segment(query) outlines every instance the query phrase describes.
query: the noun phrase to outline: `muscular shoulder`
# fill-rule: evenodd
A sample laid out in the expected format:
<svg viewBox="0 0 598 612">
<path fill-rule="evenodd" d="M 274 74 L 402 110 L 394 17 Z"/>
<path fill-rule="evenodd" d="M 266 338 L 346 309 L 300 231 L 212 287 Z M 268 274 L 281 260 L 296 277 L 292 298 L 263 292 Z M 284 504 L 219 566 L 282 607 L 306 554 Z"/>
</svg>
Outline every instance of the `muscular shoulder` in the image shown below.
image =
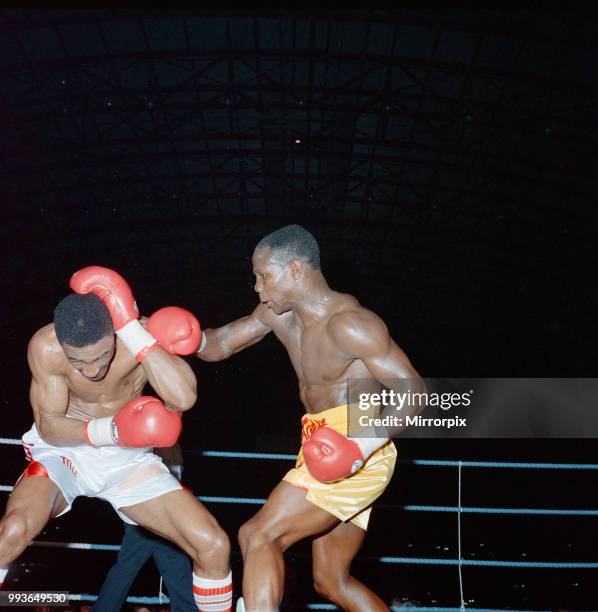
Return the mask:
<svg viewBox="0 0 598 612">
<path fill-rule="evenodd" d="M 355 303 L 348 303 L 347 307 L 334 314 L 328 322 L 328 330 L 335 343 L 343 350 L 349 354 L 356 356 L 360 356 L 371 352 L 376 353 L 389 346 L 390 340 L 388 330 L 381 318 L 373 312 L 363 307 L 355 299 Z"/>
<path fill-rule="evenodd" d="M 53 324 L 48 324 L 36 332 L 32 337 L 29 342 L 27 355 L 29 364 L 31 368 L 51 374 L 57 374 L 62 373 L 64 367 L 65 359 L 64 353 L 56 337 Z"/>
</svg>

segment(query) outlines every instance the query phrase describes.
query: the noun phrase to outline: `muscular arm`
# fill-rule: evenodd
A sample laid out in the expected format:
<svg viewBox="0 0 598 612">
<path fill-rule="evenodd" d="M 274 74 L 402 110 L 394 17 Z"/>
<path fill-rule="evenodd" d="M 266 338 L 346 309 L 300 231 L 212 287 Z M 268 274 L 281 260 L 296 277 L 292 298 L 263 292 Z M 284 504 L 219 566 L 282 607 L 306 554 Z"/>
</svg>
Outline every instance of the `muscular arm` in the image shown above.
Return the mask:
<svg viewBox="0 0 598 612">
<path fill-rule="evenodd" d="M 196 354 L 201 360 L 213 362 L 223 360 L 240 351 L 258 342 L 266 336 L 272 329 L 267 322 L 268 311 L 266 306 L 260 304 L 251 314 L 216 329 L 208 329 L 203 332 L 206 336 L 206 343 L 204 349 Z"/>
<path fill-rule="evenodd" d="M 392 339 L 384 322 L 377 315 L 364 309 L 360 311 L 353 311 L 337 315 L 331 323 L 331 333 L 340 349 L 353 358 L 361 360 L 373 376 L 384 385 L 402 394 L 409 392 L 413 394 L 426 392 L 425 383 L 415 369 L 406 355 Z M 402 417 L 416 415 L 424 409 L 425 404 L 412 402 L 403 410 Z M 383 410 L 381 416 L 396 415 L 395 407 L 390 405 Z M 400 432 L 404 427 L 389 428 L 388 434 L 392 436 Z"/>
<path fill-rule="evenodd" d="M 43 336 L 39 332 L 31 338 L 28 349 L 28 361 L 32 376 L 30 391 L 30 399 L 38 432 L 42 439 L 48 443 L 57 446 L 74 446 L 84 442 L 83 430 L 84 422 L 77 419 L 69 418 L 65 416 L 68 407 L 69 393 L 64 375 L 60 372 L 59 357 L 53 347 L 49 346 Z"/>
<path fill-rule="evenodd" d="M 159 346 L 141 362 L 150 384 L 168 408 L 180 411 L 185 411 L 191 408 L 195 404 L 197 396 L 196 392 L 197 382 L 192 369 L 183 358 L 169 353 Z M 146 326 L 147 319 L 144 317 L 141 323 Z"/>
</svg>

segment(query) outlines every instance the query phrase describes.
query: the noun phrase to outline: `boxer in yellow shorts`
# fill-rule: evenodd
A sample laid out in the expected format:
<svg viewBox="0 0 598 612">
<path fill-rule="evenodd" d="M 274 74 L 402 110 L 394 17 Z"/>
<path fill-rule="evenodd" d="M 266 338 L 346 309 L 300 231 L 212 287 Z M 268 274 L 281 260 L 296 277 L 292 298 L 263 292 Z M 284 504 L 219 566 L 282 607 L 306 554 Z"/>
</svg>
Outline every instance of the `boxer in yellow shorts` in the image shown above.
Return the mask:
<svg viewBox="0 0 598 612">
<path fill-rule="evenodd" d="M 349 521 L 365 531 L 367 527 L 371 510 L 371 504 L 383 493 L 393 474 L 397 454 L 394 443 L 389 441 L 369 457 L 360 470 L 350 477 L 328 483 L 321 482 L 311 475 L 304 460 L 302 448 L 299 452 L 295 468 L 288 471 L 283 480 L 307 491 L 306 499 L 344 522 Z M 302 433 L 301 438 L 303 444 L 319 427 L 328 427 L 346 436 L 347 432 L 347 405 L 342 405 L 313 415 L 308 413 L 302 417 Z"/>
<path fill-rule="evenodd" d="M 282 599 L 284 580 L 284 551 L 294 543 L 308 537 L 312 538 L 314 585 L 319 593 L 344 609 L 358 612 L 388 610 L 388 606 L 366 586 L 350 574 L 351 563 L 364 541 L 371 503 L 383 492 L 391 477 L 396 457 L 395 445 L 388 439 L 397 432 L 367 428 L 353 438 L 346 437 L 347 384 L 354 379 L 361 379 L 367 388 L 379 388 L 382 381 L 401 379 L 415 391 L 424 391 L 423 382 L 405 354 L 392 339 L 385 325 L 377 315 L 361 306 L 354 297 L 336 292 L 329 287 L 320 269 L 319 248 L 313 236 L 300 226 L 291 224 L 265 237 L 257 246 L 253 255 L 253 267 L 260 304 L 252 314 L 216 329 L 206 329 L 197 356 L 206 361 L 219 361 L 256 343 L 272 331 L 286 348 L 298 377 L 300 398 L 306 412 L 303 422 L 306 437 L 297 464 L 274 489 L 260 511 L 239 529 L 239 542 L 244 561 L 243 596 L 236 609 L 257 612 L 277 610 Z"/>
</svg>

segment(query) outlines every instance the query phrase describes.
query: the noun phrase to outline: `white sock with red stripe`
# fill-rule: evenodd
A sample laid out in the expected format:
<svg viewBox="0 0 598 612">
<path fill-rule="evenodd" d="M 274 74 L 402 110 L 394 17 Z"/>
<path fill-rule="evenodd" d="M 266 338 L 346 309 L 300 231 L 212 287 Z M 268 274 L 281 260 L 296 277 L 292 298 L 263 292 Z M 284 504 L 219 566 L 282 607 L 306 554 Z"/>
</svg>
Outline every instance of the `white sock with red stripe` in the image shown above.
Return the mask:
<svg viewBox="0 0 598 612">
<path fill-rule="evenodd" d="M 232 597 L 233 593 L 232 580 L 232 572 L 229 572 L 227 577 L 220 579 L 212 579 L 200 577 L 193 573 L 193 590 L 195 601 L 200 612 L 230 612 L 232 609 Z"/>
<path fill-rule="evenodd" d="M 0 568 L 0 590 L 2 589 L 3 583 L 6 576 L 8 572 L 8 568 Z"/>
</svg>

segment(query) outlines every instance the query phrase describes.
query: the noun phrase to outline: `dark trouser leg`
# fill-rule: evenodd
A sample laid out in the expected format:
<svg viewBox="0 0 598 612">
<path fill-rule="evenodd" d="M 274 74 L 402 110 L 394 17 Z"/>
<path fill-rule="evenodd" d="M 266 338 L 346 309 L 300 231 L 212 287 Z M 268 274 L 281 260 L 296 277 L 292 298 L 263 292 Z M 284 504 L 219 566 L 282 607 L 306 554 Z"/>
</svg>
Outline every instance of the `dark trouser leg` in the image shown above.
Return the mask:
<svg viewBox="0 0 598 612">
<path fill-rule="evenodd" d="M 153 553 L 158 543 L 157 539 L 141 528 L 133 525 L 125 524 L 125 531 L 120 550 L 116 562 L 109 571 L 93 608 L 93 612 L 114 612 L 122 609 L 132 584 L 140 570 Z"/>
</svg>

